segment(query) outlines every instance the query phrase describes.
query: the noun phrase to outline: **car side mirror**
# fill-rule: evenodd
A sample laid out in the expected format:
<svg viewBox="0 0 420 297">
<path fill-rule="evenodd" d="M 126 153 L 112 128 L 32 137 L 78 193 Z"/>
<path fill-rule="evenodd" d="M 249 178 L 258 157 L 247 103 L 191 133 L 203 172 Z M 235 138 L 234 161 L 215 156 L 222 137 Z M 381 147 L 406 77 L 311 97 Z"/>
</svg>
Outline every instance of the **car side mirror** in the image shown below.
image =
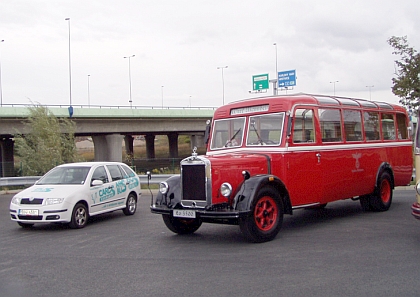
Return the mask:
<svg viewBox="0 0 420 297">
<path fill-rule="evenodd" d="M 91 186 L 98 186 L 103 185 L 103 181 L 101 180 L 94 180 L 91 182 Z"/>
</svg>

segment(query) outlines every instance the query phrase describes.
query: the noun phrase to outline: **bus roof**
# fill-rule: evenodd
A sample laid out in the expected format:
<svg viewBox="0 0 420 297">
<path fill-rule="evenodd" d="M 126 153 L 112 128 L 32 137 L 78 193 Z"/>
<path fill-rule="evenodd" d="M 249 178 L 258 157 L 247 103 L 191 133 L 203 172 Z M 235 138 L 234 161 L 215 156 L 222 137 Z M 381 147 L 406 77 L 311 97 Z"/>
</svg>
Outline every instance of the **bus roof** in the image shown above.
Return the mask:
<svg viewBox="0 0 420 297">
<path fill-rule="evenodd" d="M 282 95 L 262 97 L 248 99 L 236 101 L 220 107 L 215 111 L 214 116 L 217 118 L 222 118 L 237 115 L 242 115 L 251 113 L 285 111 L 291 110 L 294 105 L 301 104 L 306 104 L 323 106 L 338 107 L 343 106 L 359 108 L 383 110 L 382 111 L 391 110 L 403 112 L 407 110 L 401 106 L 389 103 L 352 98 L 336 96 L 320 95 L 297 93 L 299 94 Z"/>
</svg>

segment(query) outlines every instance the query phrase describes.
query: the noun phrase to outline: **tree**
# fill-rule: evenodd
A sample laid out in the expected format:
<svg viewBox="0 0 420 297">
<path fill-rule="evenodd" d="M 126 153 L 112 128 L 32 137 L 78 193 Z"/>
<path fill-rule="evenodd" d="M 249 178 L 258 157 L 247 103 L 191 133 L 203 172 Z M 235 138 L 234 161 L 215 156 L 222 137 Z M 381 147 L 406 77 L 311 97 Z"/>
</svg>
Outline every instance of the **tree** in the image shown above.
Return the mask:
<svg viewBox="0 0 420 297">
<path fill-rule="evenodd" d="M 27 121 L 23 123 L 26 128 L 25 134 L 18 133 L 15 137 L 15 143 L 16 155 L 19 156 L 22 163 L 22 168 L 25 175 L 42 175 L 52 168 L 60 164 L 69 162 L 80 161 L 76 149 L 74 136 L 75 126 L 74 122 L 66 118 L 57 119 L 48 108 L 41 105 L 34 104 L 28 107 L 29 111 L 29 115 Z"/>
<path fill-rule="evenodd" d="M 395 61 L 397 67 L 396 72 L 396 78 L 391 79 L 393 83 L 392 92 L 400 98 L 400 103 L 414 110 L 418 109 L 420 105 L 420 55 L 414 48 L 410 47 L 407 40 L 407 36 L 399 37 L 394 36 L 387 40 L 394 50 L 393 54 L 400 56 L 400 59 Z"/>
</svg>

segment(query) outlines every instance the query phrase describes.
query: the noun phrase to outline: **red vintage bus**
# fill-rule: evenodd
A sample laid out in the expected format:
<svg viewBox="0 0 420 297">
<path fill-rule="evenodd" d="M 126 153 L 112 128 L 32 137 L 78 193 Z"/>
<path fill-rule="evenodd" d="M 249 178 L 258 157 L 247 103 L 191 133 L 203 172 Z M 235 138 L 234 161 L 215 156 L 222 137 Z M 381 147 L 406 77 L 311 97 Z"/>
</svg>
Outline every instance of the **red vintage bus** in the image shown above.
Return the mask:
<svg viewBox="0 0 420 297">
<path fill-rule="evenodd" d="M 237 224 L 248 239 L 254 242 L 272 241 L 280 230 L 284 214 L 290 214 L 297 208 L 321 208 L 334 201 L 349 198 L 360 201 L 363 210 L 382 211 L 388 210 L 391 204 L 393 187 L 410 184 L 412 172 L 412 145 L 409 121 L 406 110 L 399 106 L 386 103 L 331 96 L 297 94 L 244 100 L 228 104 L 217 109 L 208 130 L 208 145 L 206 154 L 200 157 L 194 152 L 191 156 L 181 161 L 181 173 L 162 183 L 157 197 L 152 199 L 151 208 L 152 213 L 162 214 L 164 223 L 173 232 L 182 234 L 195 232 L 203 222 Z"/>
</svg>

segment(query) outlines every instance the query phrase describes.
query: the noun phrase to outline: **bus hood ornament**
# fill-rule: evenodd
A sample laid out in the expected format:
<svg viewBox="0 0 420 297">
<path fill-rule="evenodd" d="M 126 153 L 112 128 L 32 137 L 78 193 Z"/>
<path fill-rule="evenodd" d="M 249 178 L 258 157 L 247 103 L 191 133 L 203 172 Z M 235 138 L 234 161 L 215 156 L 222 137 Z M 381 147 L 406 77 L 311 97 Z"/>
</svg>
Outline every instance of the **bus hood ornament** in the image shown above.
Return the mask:
<svg viewBox="0 0 420 297">
<path fill-rule="evenodd" d="M 195 159 L 197 157 L 197 153 L 196 150 L 197 152 L 197 147 L 195 147 L 193 148 L 192 157 Z"/>
</svg>

